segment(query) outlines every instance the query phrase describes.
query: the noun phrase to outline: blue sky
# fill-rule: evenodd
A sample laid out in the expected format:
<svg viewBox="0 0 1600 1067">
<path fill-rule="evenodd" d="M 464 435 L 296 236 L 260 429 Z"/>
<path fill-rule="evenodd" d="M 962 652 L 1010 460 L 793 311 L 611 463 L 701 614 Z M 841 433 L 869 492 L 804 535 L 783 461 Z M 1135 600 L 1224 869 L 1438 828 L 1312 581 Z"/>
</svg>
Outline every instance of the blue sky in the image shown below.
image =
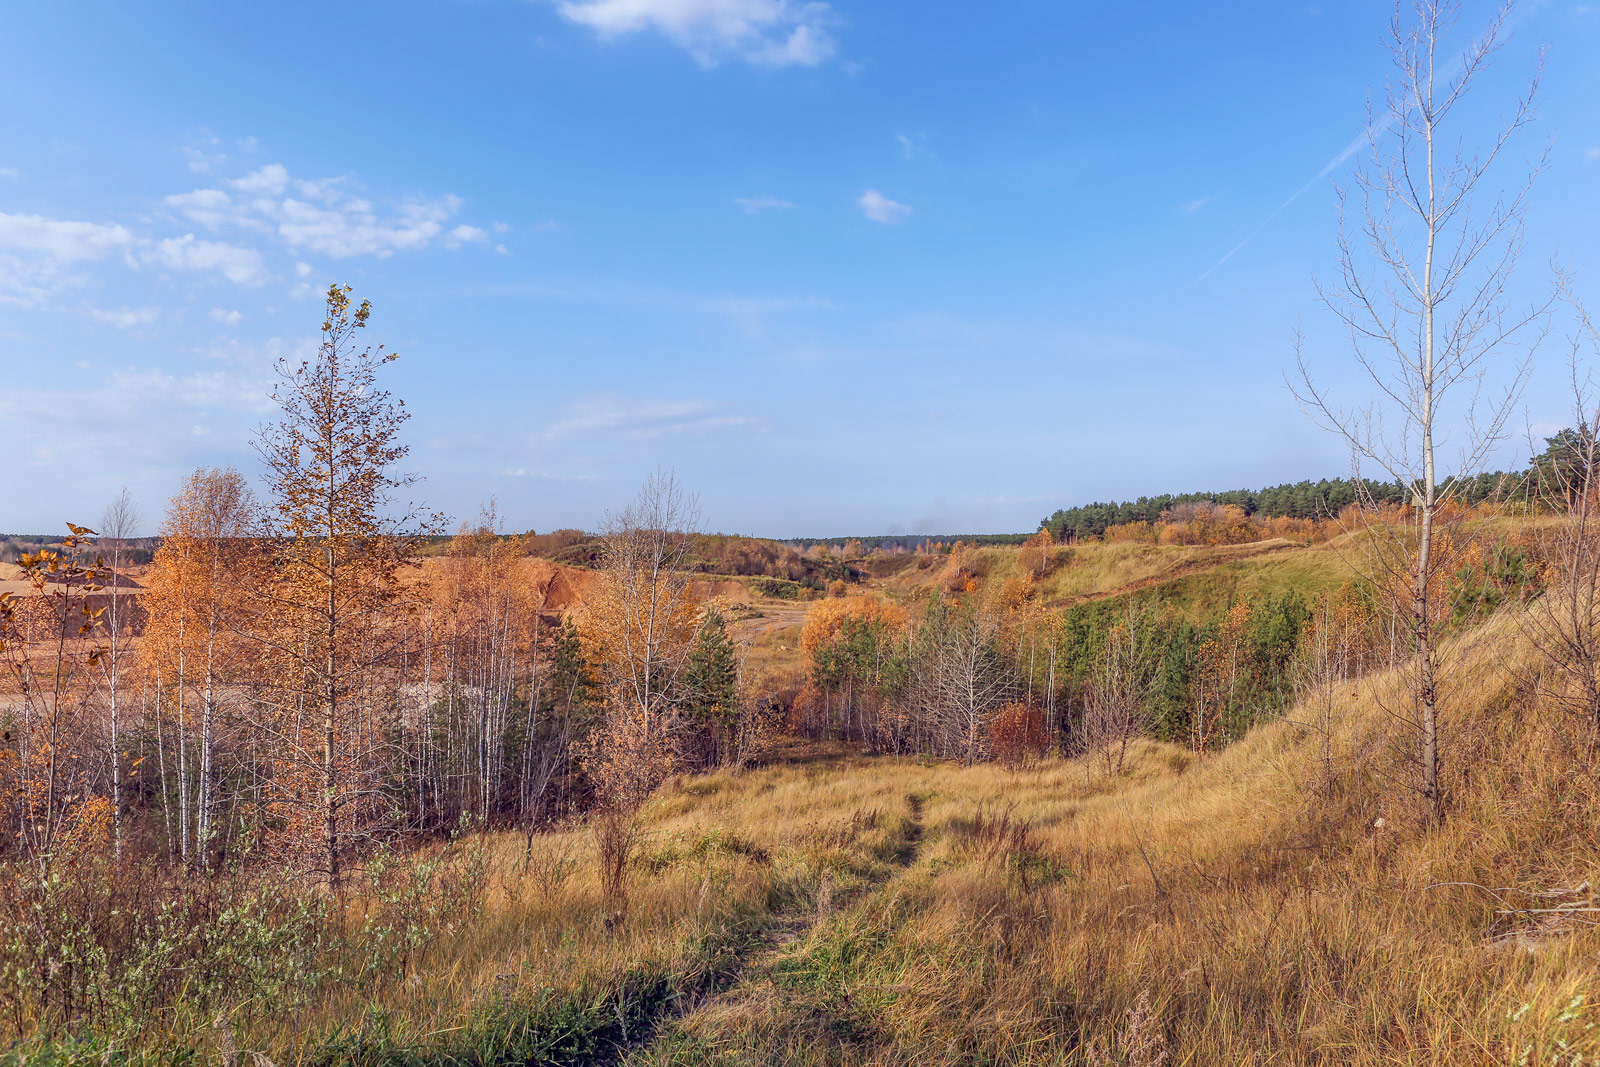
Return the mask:
<svg viewBox="0 0 1600 1067">
<path fill-rule="evenodd" d="M 1384 80 L 1386 3 L 870 3 L 865 0 L 438 0 L 378 3 L 8 5 L 0 26 L 0 413 L 13 475 L 0 499 L 0 530 L 43 530 L 92 519 L 125 483 L 153 526 L 185 472 L 228 463 L 255 477 L 251 432 L 265 418 L 272 360 L 314 345 L 322 288 L 338 279 L 375 304 L 372 337 L 402 352 L 390 382 L 415 415 L 408 431 L 425 501 L 462 518 L 493 494 L 513 528 L 593 527 L 659 464 L 700 493 L 707 528 L 775 536 L 1029 529 L 1056 506 L 1168 490 L 1251 486 L 1347 470 L 1343 448 L 1304 419 L 1282 383 L 1297 322 L 1329 386 L 1355 399 L 1363 393 L 1312 283 L 1334 267 L 1334 202 L 1329 180 L 1311 182 L 1364 126 L 1366 95 Z M 1600 305 L 1600 4 L 1529 4 L 1478 97 L 1491 113 L 1523 87 L 1539 44 L 1550 45 L 1540 118 L 1518 156 L 1553 147 L 1532 206 L 1523 284 L 1533 293 L 1559 250 Z M 1528 423 L 1562 422 L 1562 354 L 1548 348 L 1526 396 Z M 1487 4 L 1467 2 L 1462 37 L 1489 17 Z"/>
</svg>

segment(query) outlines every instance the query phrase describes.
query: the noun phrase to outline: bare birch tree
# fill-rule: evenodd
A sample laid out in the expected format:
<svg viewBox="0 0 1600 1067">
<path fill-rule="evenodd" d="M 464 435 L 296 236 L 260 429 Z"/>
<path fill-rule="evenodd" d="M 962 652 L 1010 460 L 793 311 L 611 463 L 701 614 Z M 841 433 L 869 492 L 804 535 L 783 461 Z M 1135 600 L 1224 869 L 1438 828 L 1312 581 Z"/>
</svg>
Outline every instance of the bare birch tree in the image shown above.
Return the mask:
<svg viewBox="0 0 1600 1067">
<path fill-rule="evenodd" d="M 108 641 L 107 655 L 100 660 L 105 677 L 108 707 L 107 736 L 110 774 L 114 857 L 120 862 L 124 852 L 124 807 L 122 794 L 121 709 L 122 692 L 120 684 L 127 643 L 126 631 L 132 628 L 135 601 L 124 592 L 124 571 L 129 561 L 130 540 L 137 536 L 141 517 L 128 489 L 125 485 L 119 494 L 107 507 L 102 517 L 97 545 L 108 569 L 105 625 Z"/>
<path fill-rule="evenodd" d="M 1101 756 L 1108 776 L 1121 773 L 1130 742 L 1140 732 L 1143 697 L 1149 685 L 1149 665 L 1141 652 L 1141 619 L 1131 607 L 1108 634 L 1096 673 L 1088 688 L 1077 726 L 1077 744 L 1086 754 Z"/>
<path fill-rule="evenodd" d="M 1528 373 L 1526 354 L 1502 366 L 1549 304 L 1515 311 L 1509 285 L 1523 247 L 1528 190 L 1543 161 L 1535 163 L 1512 193 L 1496 192 L 1486 205 L 1479 202 L 1480 187 L 1494 176 L 1512 139 L 1531 121 L 1538 76 L 1485 143 L 1474 151 L 1453 133 L 1464 100 L 1507 41 L 1509 6 L 1499 8 L 1486 30 L 1455 54 L 1445 44 L 1460 15 L 1456 0 L 1416 0 L 1396 10 L 1386 40 L 1395 66 L 1381 108 L 1369 108 L 1368 153 L 1339 197 L 1338 280 L 1318 293 L 1348 334 L 1353 359 L 1377 391 L 1369 407 L 1342 408 L 1312 376 L 1303 346 L 1297 341 L 1297 373 L 1290 387 L 1313 419 L 1342 436 L 1350 448 L 1366 517 L 1370 574 L 1410 637 L 1411 707 L 1398 713 L 1415 729 L 1418 784 L 1426 820 L 1436 823 L 1442 812 L 1438 627 L 1448 611 L 1443 586 L 1450 559 L 1439 547 L 1439 524 L 1462 480 L 1479 472 L 1506 435 L 1507 421 Z M 1364 467 L 1409 488 L 1412 512 L 1404 521 L 1386 518 L 1361 479 Z M 1449 479 L 1440 477 L 1438 450 L 1453 441 L 1458 450 Z"/>
<path fill-rule="evenodd" d="M 931 705 L 926 711 L 934 721 L 943 751 L 972 765 L 987 755 L 987 727 L 992 714 L 1016 698 L 1017 688 L 1014 670 L 1005 661 L 997 646 L 999 622 L 991 605 L 966 603 L 951 610 L 932 650 L 929 674 Z"/>
<path fill-rule="evenodd" d="M 621 512 L 608 515 L 603 532 L 602 571 L 583 621 L 586 644 L 601 673 L 607 696 L 606 723 L 585 742 L 580 755 L 598 793 L 599 810 L 596 825 L 603 887 L 620 912 L 625 903 L 625 870 L 637 836 L 637 809 L 673 769 L 680 683 L 700 625 L 701 609 L 684 566 L 699 517 L 697 500 L 668 473 L 658 471 L 649 477 L 634 501 Z"/>
</svg>

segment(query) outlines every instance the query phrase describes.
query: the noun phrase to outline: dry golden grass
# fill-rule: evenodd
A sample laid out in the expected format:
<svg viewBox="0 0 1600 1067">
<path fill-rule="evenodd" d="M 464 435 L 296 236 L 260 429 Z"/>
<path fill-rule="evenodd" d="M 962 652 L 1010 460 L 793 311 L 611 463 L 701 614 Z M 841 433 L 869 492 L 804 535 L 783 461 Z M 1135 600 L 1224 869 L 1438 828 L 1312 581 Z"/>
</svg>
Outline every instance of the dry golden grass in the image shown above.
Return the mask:
<svg viewBox="0 0 1600 1067">
<path fill-rule="evenodd" d="M 618 1031 L 602 1034 L 601 1043 L 630 1040 L 677 996 L 715 984 L 784 916 L 807 923 L 900 866 L 914 825 L 907 796 L 889 781 L 867 789 L 845 768 L 865 766 L 834 747 L 743 776 L 722 773 L 674 781 L 646 806 L 646 831 L 631 871 L 628 908 L 620 920 L 600 889 L 592 832 L 582 825 L 533 837 L 531 850 L 519 834 L 489 834 L 450 846 L 455 850 L 486 849 L 489 887 L 483 914 L 424 948 L 406 981 L 375 987 L 346 984 L 311 1011 L 228 1036 L 243 1048 L 263 1050 L 278 1063 L 310 1059 L 390 1062 L 398 1054 L 425 1059 L 485 1058 L 485 1012 L 525 1025 L 567 1026 L 581 1047 L 595 1028 L 629 1016 Z M 471 1031 L 471 1048 L 461 1048 L 458 1036 Z M 589 1062 L 584 1054 L 551 1062 Z M 348 921 L 362 922 L 359 902 Z"/>
<path fill-rule="evenodd" d="M 1047 549 L 1042 574 L 1039 550 L 1006 546 L 967 549 L 960 555 L 931 560 L 928 566 L 905 566 L 869 584 L 896 598 L 913 600 L 952 586 L 961 567 L 973 572 L 985 583 L 1001 583 L 1032 574 L 1036 596 L 1046 607 L 1059 608 L 1080 602 L 1139 592 L 1194 577 L 1202 581 L 1214 574 L 1230 574 L 1250 578 L 1258 572 L 1268 575 L 1267 588 L 1278 589 L 1270 573 L 1276 563 L 1286 584 L 1300 580 L 1302 570 L 1321 578 L 1325 572 L 1348 575 L 1348 568 L 1326 544 L 1309 547 L 1278 539 L 1237 545 L 1201 546 L 1165 546 L 1126 542 L 1093 542 Z"/>
<path fill-rule="evenodd" d="M 1502 621 L 1454 651 L 1462 668 L 1452 694 L 1452 813 L 1446 829 L 1429 835 L 1418 827 L 1389 744 L 1396 679 L 1379 677 L 1345 691 L 1336 727 L 1337 776 L 1324 780 L 1311 731 L 1289 721 L 1264 727 L 1220 755 L 1199 761 L 1171 747 L 1142 742 L 1114 780 L 1092 761 L 1046 763 L 1024 771 L 881 762 L 867 768 L 840 767 L 828 780 L 827 803 L 848 803 L 885 788 L 924 797 L 922 848 L 907 871 L 814 928 L 761 976 L 686 1017 L 642 1059 L 651 1062 L 872 1063 L 1118 1063 L 1150 1043 L 1129 1027 L 1143 997 L 1174 1063 L 1580 1063 L 1600 1051 L 1596 1009 L 1600 938 L 1584 927 L 1547 931 L 1531 919 L 1497 922 L 1491 897 L 1455 882 L 1534 889 L 1577 885 L 1596 873 L 1594 782 L 1555 724 L 1539 722 L 1518 692 L 1512 627 Z M 980 811 L 1027 823 L 1025 837 L 1002 854 L 969 844 Z"/>
<path fill-rule="evenodd" d="M 1303 708 L 1211 757 L 1141 740 L 1114 776 L 1102 760 L 1045 761 L 1019 770 L 854 755 L 838 747 L 789 750 L 763 769 L 675 780 L 649 805 L 626 918 L 614 922 L 596 882 L 591 836 L 582 826 L 534 838 L 531 854 L 516 835 L 484 837 L 493 872 L 485 914 L 427 948 L 410 978 L 378 989 L 344 988 L 312 1012 L 237 1035 L 239 1047 L 264 1050 L 277 1062 L 628 1062 L 638 1064 L 1546 1064 L 1579 1065 L 1600 1054 L 1600 935 L 1584 925 L 1557 926 L 1541 915 L 1496 917 L 1496 897 L 1474 887 L 1570 888 L 1600 875 L 1600 795 L 1589 753 L 1526 697 L 1524 669 L 1534 660 L 1504 617 L 1452 645 L 1444 695 L 1449 821 L 1436 832 L 1421 827 L 1403 760 L 1406 732 L 1389 713 L 1403 698 L 1399 679 L 1383 674 L 1344 687 L 1333 716 L 1333 775 L 1320 763 L 1321 741 Z M 529 1053 L 529 1028 L 550 1032 L 570 1028 L 569 1053 Z"/>
</svg>

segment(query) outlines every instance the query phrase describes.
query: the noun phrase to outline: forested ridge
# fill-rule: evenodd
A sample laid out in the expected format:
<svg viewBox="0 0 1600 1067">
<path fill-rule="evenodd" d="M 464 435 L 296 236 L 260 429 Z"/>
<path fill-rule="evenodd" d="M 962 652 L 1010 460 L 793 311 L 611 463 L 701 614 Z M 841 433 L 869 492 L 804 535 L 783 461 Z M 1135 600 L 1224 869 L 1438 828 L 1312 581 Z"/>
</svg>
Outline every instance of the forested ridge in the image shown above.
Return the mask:
<svg viewBox="0 0 1600 1067">
<path fill-rule="evenodd" d="M 1402 484 L 1378 481 L 1358 481 L 1348 478 L 1326 478 L 1273 485 L 1257 490 L 1241 489 L 1213 492 L 1164 493 L 1128 501 L 1095 502 L 1057 510 L 1040 521 L 1056 540 L 1103 536 L 1109 527 L 1142 522 L 1152 524 L 1162 520 L 1163 515 L 1184 504 L 1212 504 L 1238 507 L 1248 516 L 1317 520 L 1330 518 L 1361 500 L 1391 504 L 1405 502 L 1410 491 Z M 1456 483 L 1444 480 L 1461 502 L 1471 504 L 1514 497 L 1528 485 L 1528 472 L 1487 472 Z"/>
</svg>

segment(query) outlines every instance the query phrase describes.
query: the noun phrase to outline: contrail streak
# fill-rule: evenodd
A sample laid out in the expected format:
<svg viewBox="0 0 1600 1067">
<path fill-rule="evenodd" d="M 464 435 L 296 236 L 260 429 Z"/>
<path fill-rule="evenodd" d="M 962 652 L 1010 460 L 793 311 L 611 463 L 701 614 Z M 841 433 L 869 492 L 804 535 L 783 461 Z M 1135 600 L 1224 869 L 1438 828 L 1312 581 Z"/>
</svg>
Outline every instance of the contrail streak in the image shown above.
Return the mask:
<svg viewBox="0 0 1600 1067">
<path fill-rule="evenodd" d="M 1244 238 L 1196 279 L 1196 283 L 1202 281 L 1230 259 L 1279 216 L 1286 209 L 1317 184 L 1324 180 L 1372 139 L 1382 134 L 1392 122 L 1392 118 L 1388 115 L 1364 130 L 1354 138 L 1314 176 L 1299 188 L 1260 223 L 1251 229 Z"/>
<path fill-rule="evenodd" d="M 1364 145 L 1384 134 L 1393 124 L 1395 116 L 1392 111 L 1387 111 L 1383 117 L 1367 127 L 1313 177 L 1304 184 L 1215 263 L 1195 279 L 1196 283 L 1202 281 L 1232 258 L 1293 203 L 1347 161 Z M 1530 0 L 1511 11 L 1502 26 L 1507 39 L 1518 23 L 1525 21 L 1547 4 L 1548 0 Z M 1460 73 L 1465 55 L 1464 51 L 1457 54 L 1434 75 L 1448 83 Z"/>
</svg>

